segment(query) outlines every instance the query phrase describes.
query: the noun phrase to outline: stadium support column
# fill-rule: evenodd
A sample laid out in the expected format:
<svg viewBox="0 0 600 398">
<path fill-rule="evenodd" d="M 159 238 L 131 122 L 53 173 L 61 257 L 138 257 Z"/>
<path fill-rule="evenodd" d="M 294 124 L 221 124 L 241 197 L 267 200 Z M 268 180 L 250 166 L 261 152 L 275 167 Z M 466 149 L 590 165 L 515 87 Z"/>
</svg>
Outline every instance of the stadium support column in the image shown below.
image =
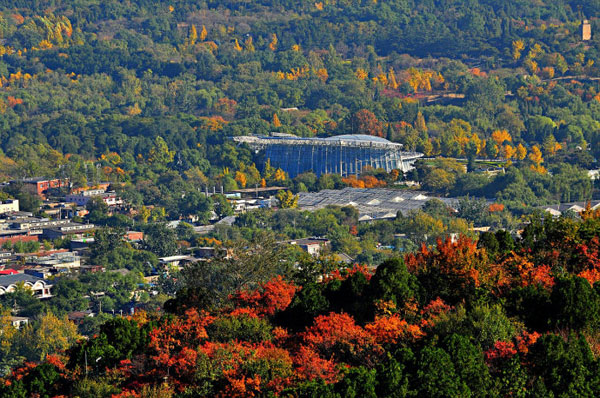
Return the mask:
<svg viewBox="0 0 600 398">
<path fill-rule="evenodd" d="M 319 172 L 318 171 L 315 166 L 314 160 L 315 144 L 313 144 L 315 143 L 311 144 L 311 157 L 310 170 L 314 172 L 315 174 Z"/>
<path fill-rule="evenodd" d="M 340 171 L 340 176 L 343 177 L 343 146 L 341 140 L 340 143 L 339 157 Z"/>
</svg>

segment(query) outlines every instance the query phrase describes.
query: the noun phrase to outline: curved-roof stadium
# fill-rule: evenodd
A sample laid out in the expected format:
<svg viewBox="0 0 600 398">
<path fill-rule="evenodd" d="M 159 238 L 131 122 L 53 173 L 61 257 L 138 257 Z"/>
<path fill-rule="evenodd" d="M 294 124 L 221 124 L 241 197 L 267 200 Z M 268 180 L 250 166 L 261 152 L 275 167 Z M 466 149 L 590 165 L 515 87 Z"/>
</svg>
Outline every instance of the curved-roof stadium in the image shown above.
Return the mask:
<svg viewBox="0 0 600 398">
<path fill-rule="evenodd" d="M 287 134 L 277 134 L 270 136 L 242 136 L 233 138 L 236 142 L 245 143 L 259 151 L 264 151 L 266 162 L 267 158 L 273 167 L 278 167 L 284 170 L 292 178 L 301 173 L 308 171 L 312 171 L 318 176 L 322 174 L 333 173 L 345 176 L 353 174 L 359 174 L 364 167 L 382 168 L 389 172 L 395 168 L 405 172 L 413 168 L 414 161 L 423 156 L 423 153 L 402 151 L 402 145 L 392 142 L 380 137 L 365 135 L 342 135 L 325 138 L 309 138 L 299 137 Z"/>
</svg>

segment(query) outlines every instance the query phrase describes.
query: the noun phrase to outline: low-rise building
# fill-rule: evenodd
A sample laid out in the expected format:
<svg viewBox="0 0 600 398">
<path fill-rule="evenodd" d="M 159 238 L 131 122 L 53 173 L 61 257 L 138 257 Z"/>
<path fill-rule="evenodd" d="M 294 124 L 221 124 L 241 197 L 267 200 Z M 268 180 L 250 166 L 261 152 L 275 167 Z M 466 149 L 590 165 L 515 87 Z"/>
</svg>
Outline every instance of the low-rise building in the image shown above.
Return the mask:
<svg viewBox="0 0 600 398">
<path fill-rule="evenodd" d="M 131 242 L 136 242 L 141 241 L 145 238 L 143 232 L 137 231 L 127 231 L 124 236 L 124 239 Z"/>
<path fill-rule="evenodd" d="M 53 253 L 47 256 L 39 257 L 32 257 L 28 259 L 27 264 L 42 267 L 53 268 L 58 271 L 66 269 L 68 270 L 73 269 L 78 269 L 81 265 L 81 257 L 77 256 L 72 252 L 62 252 L 58 253 Z"/>
<path fill-rule="evenodd" d="M 27 178 L 22 180 L 16 181 L 12 181 L 10 182 L 22 183 L 26 185 L 34 186 L 34 189 L 39 196 L 44 197 L 49 189 L 56 188 L 68 188 L 70 184 L 67 178 L 62 179 L 58 178 L 52 178 L 37 177 L 33 178 Z"/>
<path fill-rule="evenodd" d="M 41 231 L 44 228 L 49 228 L 69 224 L 70 222 L 69 220 L 59 219 L 53 219 L 37 217 L 25 217 L 11 220 L 10 225 L 11 229 L 21 229 Z"/>
<path fill-rule="evenodd" d="M 586 202 L 584 201 L 576 202 L 562 203 L 554 205 L 542 206 L 538 208 L 549 213 L 554 217 L 558 217 L 567 212 L 572 212 L 578 214 L 585 210 L 589 206 L 591 210 L 595 210 L 600 209 L 600 201 L 598 200 Z"/>
<path fill-rule="evenodd" d="M 69 236 L 73 238 L 82 238 L 92 233 L 95 229 L 95 224 L 82 224 L 70 222 L 69 223 L 61 225 L 51 228 L 44 228 L 42 235 L 45 239 L 51 240 L 56 239 L 60 239 Z"/>
<path fill-rule="evenodd" d="M 4 201 L 0 201 L 0 214 L 16 212 L 20 211 L 19 210 L 19 200 L 15 199 L 9 199 Z"/>
<path fill-rule="evenodd" d="M 297 245 L 309 254 L 314 256 L 318 256 L 324 249 L 330 246 L 330 241 L 325 238 L 320 238 L 313 237 L 309 238 L 298 239 L 285 242 L 292 245 Z"/>
<path fill-rule="evenodd" d="M 80 273 L 89 273 L 104 272 L 105 270 L 105 268 L 103 266 L 99 265 L 82 265 L 80 268 Z"/>
<path fill-rule="evenodd" d="M 159 263 L 164 267 L 181 267 L 184 265 L 200 261 L 198 259 L 192 256 L 184 255 L 173 255 L 175 256 L 170 256 L 159 258 Z"/>
<path fill-rule="evenodd" d="M 90 310 L 85 310 L 87 311 L 74 311 L 67 314 L 68 319 L 78 325 L 82 324 L 86 318 L 95 316 L 95 313 Z"/>
<path fill-rule="evenodd" d="M 29 318 L 27 317 L 23 317 L 11 316 L 10 319 L 12 324 L 15 329 L 19 329 L 29 323 Z"/>
<path fill-rule="evenodd" d="M 3 275 L 11 275 L 18 274 L 19 272 L 11 268 L 7 269 L 0 270 L 0 276 Z"/>
<path fill-rule="evenodd" d="M 86 206 L 89 201 L 93 198 L 99 197 L 106 204 L 110 207 L 120 205 L 124 202 L 119 198 L 115 192 L 106 192 L 101 189 L 95 189 L 91 190 L 83 191 L 77 194 L 70 194 L 65 196 L 65 201 L 70 203 L 74 203 L 80 206 Z"/>
<path fill-rule="evenodd" d="M 39 299 L 52 298 L 51 289 L 53 285 L 47 280 L 35 276 L 22 273 L 18 274 L 0 276 L 0 295 L 12 292 L 21 284 L 32 290 L 34 297 Z"/>
</svg>

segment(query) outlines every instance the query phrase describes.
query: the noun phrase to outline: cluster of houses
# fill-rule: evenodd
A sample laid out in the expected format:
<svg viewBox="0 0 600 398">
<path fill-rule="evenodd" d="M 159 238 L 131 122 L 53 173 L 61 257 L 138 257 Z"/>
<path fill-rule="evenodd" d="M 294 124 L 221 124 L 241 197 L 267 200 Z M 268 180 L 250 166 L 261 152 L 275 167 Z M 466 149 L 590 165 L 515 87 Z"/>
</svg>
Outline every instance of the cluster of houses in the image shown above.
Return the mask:
<svg viewBox="0 0 600 398">
<path fill-rule="evenodd" d="M 93 198 L 99 198 L 112 209 L 117 209 L 124 204 L 114 191 L 109 191 L 109 183 L 102 183 L 90 188 L 71 189 L 68 179 L 50 178 L 28 178 L 9 182 L 26 185 L 29 191 L 36 194 L 44 201 L 43 209 L 44 216 L 37 216 L 30 212 L 21 211 L 19 201 L 15 199 L 0 201 L 0 295 L 13 291 L 19 286 L 28 287 L 38 299 L 46 299 L 52 297 L 53 278 L 65 273 L 103 271 L 102 266 L 86 265 L 82 259 L 85 251 L 94 240 L 95 225 L 90 223 L 77 222 L 72 219 L 79 215 L 78 221 L 87 213 L 86 205 Z M 19 246 L 27 248 L 27 242 L 51 242 L 58 239 L 70 242 L 70 248 L 57 250 L 44 250 L 44 245 L 40 245 L 41 249 L 34 253 L 16 253 L 15 247 Z M 127 231 L 125 239 L 135 242 L 143 239 L 143 233 L 135 231 Z M 62 196 L 57 193 L 69 191 L 66 195 Z"/>
</svg>

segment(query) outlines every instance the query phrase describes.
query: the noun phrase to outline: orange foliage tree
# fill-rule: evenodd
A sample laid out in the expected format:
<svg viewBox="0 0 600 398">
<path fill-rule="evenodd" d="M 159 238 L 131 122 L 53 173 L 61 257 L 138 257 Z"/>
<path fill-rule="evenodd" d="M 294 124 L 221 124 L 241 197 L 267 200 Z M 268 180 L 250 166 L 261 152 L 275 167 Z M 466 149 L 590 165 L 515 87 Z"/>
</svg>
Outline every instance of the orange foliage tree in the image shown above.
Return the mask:
<svg viewBox="0 0 600 398">
<path fill-rule="evenodd" d="M 251 291 L 245 290 L 237 292 L 232 298 L 236 302 L 238 306 L 247 307 L 251 308 L 261 315 L 273 315 L 277 312 L 283 310 L 289 306 L 298 288 L 293 283 L 285 282 L 281 276 L 278 276 L 261 285 L 258 289 Z"/>
<path fill-rule="evenodd" d="M 476 242 L 465 236 L 460 236 L 455 242 L 448 237 L 444 240 L 438 238 L 436 248 L 430 249 L 424 243 L 417 252 L 409 254 L 405 258 L 406 266 L 410 271 L 419 276 L 422 281 L 431 285 L 429 291 L 439 291 L 441 296 L 453 300 L 466 295 L 469 290 L 487 281 L 489 270 L 489 261 L 485 249 L 478 248 Z"/>
</svg>

